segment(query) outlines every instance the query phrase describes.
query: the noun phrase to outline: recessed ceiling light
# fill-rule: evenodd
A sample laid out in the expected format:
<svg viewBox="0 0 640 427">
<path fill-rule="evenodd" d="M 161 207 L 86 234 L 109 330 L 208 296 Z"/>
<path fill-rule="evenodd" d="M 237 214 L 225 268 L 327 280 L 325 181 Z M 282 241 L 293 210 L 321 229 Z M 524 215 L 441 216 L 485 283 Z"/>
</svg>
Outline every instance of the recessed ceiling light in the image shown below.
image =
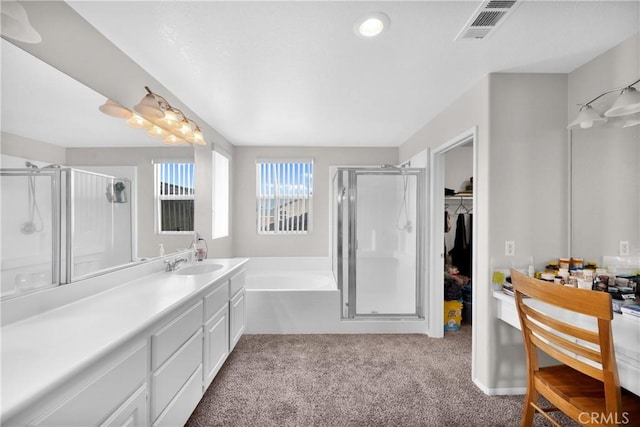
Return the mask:
<svg viewBox="0 0 640 427">
<path fill-rule="evenodd" d="M 368 14 L 357 20 L 354 26 L 354 31 L 357 36 L 364 38 L 372 38 L 377 36 L 390 26 L 390 20 L 388 16 L 379 12 L 374 12 Z"/>
</svg>

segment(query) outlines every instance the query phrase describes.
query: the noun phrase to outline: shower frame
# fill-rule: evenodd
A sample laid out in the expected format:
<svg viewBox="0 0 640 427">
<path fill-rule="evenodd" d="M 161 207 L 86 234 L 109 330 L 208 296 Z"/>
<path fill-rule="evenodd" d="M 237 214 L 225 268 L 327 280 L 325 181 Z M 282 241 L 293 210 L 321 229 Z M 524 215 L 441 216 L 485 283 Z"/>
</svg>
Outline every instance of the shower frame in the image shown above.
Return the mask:
<svg viewBox="0 0 640 427">
<path fill-rule="evenodd" d="M 51 286 L 58 286 L 101 275 L 110 271 L 118 270 L 122 266 L 114 266 L 78 276 L 75 275 L 73 259 L 74 259 L 74 213 L 73 202 L 75 195 L 75 177 L 73 172 L 79 172 L 84 174 L 102 177 L 114 180 L 123 180 L 128 182 L 130 188 L 130 181 L 126 179 L 89 171 L 67 167 L 59 168 L 0 168 L 0 176 L 24 176 L 28 178 L 36 176 L 45 176 L 51 178 L 51 225 L 52 229 L 51 280 Z M 130 248 L 132 256 L 135 252 L 134 236 L 131 237 Z M 130 221 L 135 221 L 132 209 Z"/>
<path fill-rule="evenodd" d="M 422 168 L 386 166 L 380 167 L 338 167 L 334 176 L 336 180 L 335 195 L 336 205 L 333 213 L 336 217 L 336 224 L 335 241 L 332 249 L 336 251 L 336 280 L 340 295 L 341 316 L 343 320 L 364 319 L 424 319 L 424 292 L 425 230 L 424 217 L 425 207 L 426 171 Z M 416 203 L 415 231 L 416 235 L 415 268 L 415 311 L 411 313 L 379 313 L 357 314 L 357 274 L 356 270 L 357 254 L 357 178 L 364 175 L 397 176 L 416 176 L 416 187 L 415 191 Z M 347 248 L 349 269 L 346 284 L 344 272 L 344 240 L 345 224 L 349 232 Z M 348 289 L 348 302 L 346 317 L 345 312 L 344 290 L 346 285 Z M 345 198 L 347 207 L 347 225 L 344 220 Z M 344 182 L 344 172 L 348 173 L 348 184 Z"/>
</svg>

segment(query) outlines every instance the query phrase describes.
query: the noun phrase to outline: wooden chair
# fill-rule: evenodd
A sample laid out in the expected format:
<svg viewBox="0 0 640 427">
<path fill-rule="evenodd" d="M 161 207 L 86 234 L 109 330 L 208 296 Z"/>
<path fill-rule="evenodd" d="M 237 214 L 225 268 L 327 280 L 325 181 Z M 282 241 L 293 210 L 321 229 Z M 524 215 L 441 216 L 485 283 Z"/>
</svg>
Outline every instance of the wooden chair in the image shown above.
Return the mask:
<svg viewBox="0 0 640 427">
<path fill-rule="evenodd" d="M 561 427 L 547 412 L 560 410 L 581 425 L 626 426 L 640 426 L 640 397 L 620 389 L 612 336 L 611 321 L 613 317 L 610 294 L 556 285 L 532 278 L 512 269 L 511 275 L 524 341 L 527 360 L 527 388 L 521 423 L 522 427 L 531 426 L 536 410 L 556 426 Z M 585 319 L 577 314 L 589 316 L 597 327 L 595 331 L 559 320 L 549 313 L 557 308 L 549 308 L 549 305 L 557 307 L 568 313 L 569 318 Z M 539 367 L 538 349 L 559 361 L 560 365 Z M 539 393 L 556 407 L 542 409 L 538 404 Z"/>
</svg>

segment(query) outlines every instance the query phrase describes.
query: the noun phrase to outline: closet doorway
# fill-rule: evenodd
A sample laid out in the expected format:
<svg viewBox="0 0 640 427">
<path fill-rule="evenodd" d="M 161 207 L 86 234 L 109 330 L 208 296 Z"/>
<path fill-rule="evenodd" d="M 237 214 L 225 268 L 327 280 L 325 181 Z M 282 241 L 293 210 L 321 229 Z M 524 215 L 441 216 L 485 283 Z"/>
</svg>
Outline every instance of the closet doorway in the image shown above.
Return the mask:
<svg viewBox="0 0 640 427">
<path fill-rule="evenodd" d="M 431 257 L 429 277 L 429 319 L 431 336 L 444 336 L 444 310 L 445 300 L 459 300 L 463 315 L 462 328 L 470 328 L 473 324 L 473 285 L 476 274 L 476 249 L 477 217 L 473 215 L 476 204 L 477 181 L 472 178 L 476 175 L 476 129 L 473 128 L 433 150 L 431 158 L 431 200 L 430 251 Z"/>
</svg>

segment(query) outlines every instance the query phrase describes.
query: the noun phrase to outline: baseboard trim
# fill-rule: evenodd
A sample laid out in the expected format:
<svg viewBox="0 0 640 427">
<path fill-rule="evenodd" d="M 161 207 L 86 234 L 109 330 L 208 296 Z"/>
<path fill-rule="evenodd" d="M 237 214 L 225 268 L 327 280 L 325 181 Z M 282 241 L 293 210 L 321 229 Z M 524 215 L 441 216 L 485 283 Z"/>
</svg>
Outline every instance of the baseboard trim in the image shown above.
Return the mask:
<svg viewBox="0 0 640 427">
<path fill-rule="evenodd" d="M 475 385 L 484 393 L 489 396 L 504 395 L 524 395 L 526 392 L 526 387 L 497 388 L 491 388 L 487 387 L 475 378 L 471 379 Z"/>
</svg>

